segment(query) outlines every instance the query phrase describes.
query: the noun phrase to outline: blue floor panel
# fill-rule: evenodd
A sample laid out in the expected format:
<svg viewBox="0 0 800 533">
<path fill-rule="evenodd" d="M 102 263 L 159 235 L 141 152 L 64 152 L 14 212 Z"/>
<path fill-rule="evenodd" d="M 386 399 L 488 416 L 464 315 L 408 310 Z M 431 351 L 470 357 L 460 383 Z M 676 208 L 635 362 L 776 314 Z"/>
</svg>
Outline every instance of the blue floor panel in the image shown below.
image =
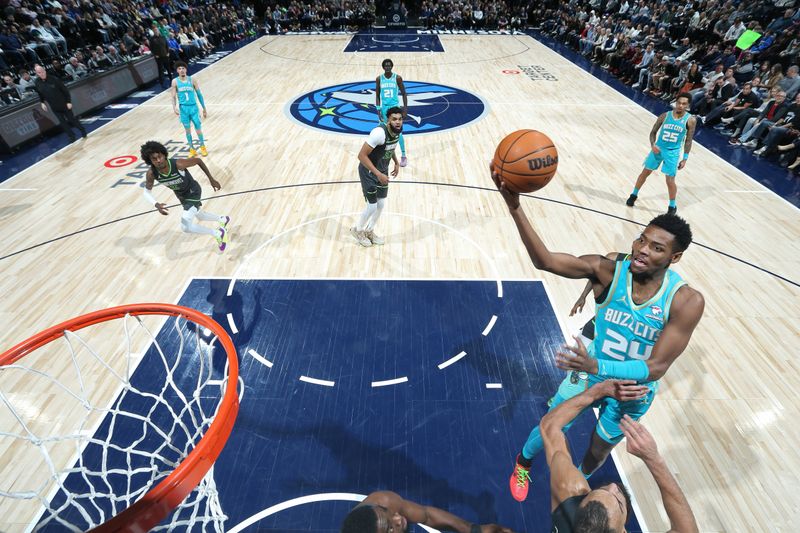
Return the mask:
<svg viewBox="0 0 800 533">
<path fill-rule="evenodd" d="M 562 377 L 553 362 L 553 352 L 564 340 L 541 281 L 504 282 L 502 299 L 495 281 L 239 280 L 228 297 L 229 279 L 194 279 L 178 303 L 205 311 L 230 331 L 228 314 L 239 332 L 232 335 L 237 346 L 245 388 L 241 408 L 232 435 L 215 466 L 215 478 L 229 529 L 267 508 L 295 498 L 324 493 L 366 494 L 375 490 L 394 490 L 407 499 L 446 509 L 471 521 L 503 523 L 522 533 L 550 531 L 548 475 L 543 456 L 534 460 L 530 499 L 520 505 L 508 493 L 508 481 L 515 456 L 533 426 L 546 411 L 546 402 Z M 353 503 L 345 501 L 325 501 L 292 507 L 260 520 L 246 531 L 290 532 L 295 531 L 334 532 Z M 595 422 L 591 413 L 584 414 L 569 433 L 573 452 L 582 456 Z M 136 375 L 154 381 L 159 367 L 147 354 Z M 611 460 L 592 482 L 598 484 L 619 477 Z M 406 377 L 406 382 L 375 388 L 373 382 Z M 328 386 L 300 381 L 301 375 L 334 383 Z M 162 343 L 177 342 L 176 334 L 160 333 Z M 481 335 L 494 314 L 499 317 L 490 333 Z M 440 370 L 440 365 L 462 352 L 467 355 Z M 486 389 L 486 383 L 502 383 L 502 389 Z M 271 368 L 252 355 L 251 350 L 272 364 Z M 633 518 L 628 531 L 640 531 Z"/>
</svg>

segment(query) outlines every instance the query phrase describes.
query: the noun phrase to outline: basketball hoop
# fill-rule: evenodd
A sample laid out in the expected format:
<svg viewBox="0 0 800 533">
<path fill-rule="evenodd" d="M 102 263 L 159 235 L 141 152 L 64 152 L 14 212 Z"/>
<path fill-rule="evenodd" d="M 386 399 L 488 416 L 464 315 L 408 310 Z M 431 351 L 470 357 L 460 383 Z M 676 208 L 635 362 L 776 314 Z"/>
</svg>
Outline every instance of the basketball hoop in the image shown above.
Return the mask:
<svg viewBox="0 0 800 533">
<path fill-rule="evenodd" d="M 195 310 L 171 304 L 131 304 L 93 312 L 46 329 L 0 355 L 0 406 L 9 409 L 0 419 L 0 443 L 13 459 L 37 455 L 48 470 L 41 485 L 17 474 L 13 483 L 30 483 L 32 490 L 15 490 L 0 472 L 0 500 L 15 499 L 10 505 L 19 505 L 25 500 L 41 504 L 36 529 L 53 526 L 104 533 L 120 531 L 151 531 L 174 511 L 172 522 L 159 527 L 165 530 L 198 524 L 221 532 L 224 520 L 213 478 L 213 465 L 230 435 L 238 412 L 238 363 L 235 347 L 229 335 L 216 321 Z M 58 394 L 65 398 L 54 403 L 65 412 L 77 413 L 77 428 L 45 426 L 30 413 L 41 414 L 38 406 L 31 407 L 29 400 Z M 143 355 L 138 355 L 132 350 L 137 340 L 148 350 L 150 364 L 143 371 L 164 373 L 163 384 L 149 378 L 143 386 L 131 379 Z M 106 335 L 95 342 L 104 346 L 94 349 L 84 337 L 94 332 L 75 333 L 90 327 L 117 329 L 121 320 L 126 339 L 109 342 Z M 92 403 L 100 387 L 119 389 L 119 393 L 100 406 Z M 173 327 L 154 335 L 144 321 L 156 321 L 146 316 L 159 316 Z M 60 464 L 55 450 L 61 445 L 77 451 L 78 460 Z M 54 341 L 64 338 L 71 358 L 55 377 L 57 359 L 49 352 L 56 351 L 63 361 L 63 345 Z M 132 444 L 114 442 L 117 433 L 125 432 Z M 218 341 L 225 353 L 225 360 L 213 357 Z M 38 426 L 56 430 L 54 435 L 44 434 Z M 141 412 L 128 410 L 130 405 L 144 405 Z M 22 358 L 35 360 L 28 367 L 19 363 Z M 130 494 L 119 494 L 114 491 L 121 486 Z M 115 350 L 127 356 L 126 361 L 116 356 Z M 176 343 L 176 350 L 169 352 L 169 342 Z M 74 493 L 72 486 L 89 487 Z M 34 387 L 47 393 L 31 393 Z"/>
</svg>

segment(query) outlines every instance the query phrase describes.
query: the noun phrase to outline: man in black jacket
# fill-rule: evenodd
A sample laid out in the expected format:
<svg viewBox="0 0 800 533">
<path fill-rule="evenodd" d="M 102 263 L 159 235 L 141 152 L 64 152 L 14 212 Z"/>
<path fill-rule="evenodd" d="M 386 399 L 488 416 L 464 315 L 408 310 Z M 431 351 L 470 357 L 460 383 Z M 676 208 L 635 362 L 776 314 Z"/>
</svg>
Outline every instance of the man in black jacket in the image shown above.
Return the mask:
<svg viewBox="0 0 800 533">
<path fill-rule="evenodd" d="M 163 89 L 167 87 L 170 81 L 170 72 L 171 74 L 169 53 L 167 41 L 159 31 L 156 23 L 154 21 L 149 40 L 150 49 L 156 61 L 159 74 L 159 82 Z M 166 77 L 163 76 L 166 72 Z"/>
<path fill-rule="evenodd" d="M 36 64 L 34 69 L 37 76 L 35 83 L 35 89 L 42 101 L 42 109 L 46 111 L 48 105 L 56 116 L 62 129 L 68 136 L 71 143 L 76 139 L 72 131 L 71 127 L 75 127 L 79 129 L 83 138 L 86 138 L 87 134 L 85 129 L 76 118 L 72 111 L 71 95 L 61 79 L 55 76 L 48 76 L 47 72 L 41 65 Z"/>
</svg>

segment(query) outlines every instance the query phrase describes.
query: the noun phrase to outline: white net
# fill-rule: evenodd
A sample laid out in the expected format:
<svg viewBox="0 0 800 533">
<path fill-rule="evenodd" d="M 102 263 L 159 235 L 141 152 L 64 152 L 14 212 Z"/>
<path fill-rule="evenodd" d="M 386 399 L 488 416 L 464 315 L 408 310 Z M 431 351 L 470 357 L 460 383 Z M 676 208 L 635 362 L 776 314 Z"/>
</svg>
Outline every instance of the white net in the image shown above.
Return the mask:
<svg viewBox="0 0 800 533">
<path fill-rule="evenodd" d="M 0 367 L 0 453 L 4 457 L 0 473 L 0 521 L 0 530 L 86 531 L 107 521 L 132 505 L 172 472 L 197 445 L 213 421 L 229 383 L 227 355 L 214 334 L 189 320 L 170 317 L 163 326 L 164 316 L 128 316 L 92 326 L 78 332 L 65 331 L 63 337 L 39 348 L 16 363 Z M 225 517 L 220 505 L 212 468 L 190 495 L 154 531 L 223 531 Z"/>
</svg>

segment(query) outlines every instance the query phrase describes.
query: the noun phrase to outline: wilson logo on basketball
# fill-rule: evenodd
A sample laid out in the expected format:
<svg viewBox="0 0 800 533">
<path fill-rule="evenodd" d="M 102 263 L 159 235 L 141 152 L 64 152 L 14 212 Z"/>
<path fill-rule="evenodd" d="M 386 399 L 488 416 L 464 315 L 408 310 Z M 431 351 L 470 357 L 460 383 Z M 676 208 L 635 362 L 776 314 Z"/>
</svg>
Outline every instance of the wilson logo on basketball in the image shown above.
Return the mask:
<svg viewBox="0 0 800 533">
<path fill-rule="evenodd" d="M 530 170 L 538 170 L 552 166 L 558 164 L 558 157 L 551 157 L 549 154 L 545 157 L 541 157 L 528 160 L 528 165 Z"/>
</svg>

